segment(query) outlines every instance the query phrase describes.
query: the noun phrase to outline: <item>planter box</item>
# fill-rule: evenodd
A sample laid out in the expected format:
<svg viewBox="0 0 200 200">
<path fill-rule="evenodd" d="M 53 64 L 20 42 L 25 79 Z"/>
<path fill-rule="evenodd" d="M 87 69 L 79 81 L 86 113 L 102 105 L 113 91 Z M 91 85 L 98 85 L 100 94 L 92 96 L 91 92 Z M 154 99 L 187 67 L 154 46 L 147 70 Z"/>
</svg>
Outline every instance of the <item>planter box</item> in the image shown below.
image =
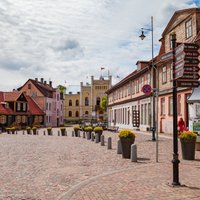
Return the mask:
<svg viewBox="0 0 200 200">
<path fill-rule="evenodd" d="M 193 139 L 190 141 L 185 141 L 182 139 L 180 139 L 182 152 L 182 156 L 183 160 L 194 160 L 195 158 L 195 149 L 196 139 L 197 138 Z"/>
<path fill-rule="evenodd" d="M 196 151 L 200 151 L 200 137 L 197 137 L 196 142 Z"/>
</svg>

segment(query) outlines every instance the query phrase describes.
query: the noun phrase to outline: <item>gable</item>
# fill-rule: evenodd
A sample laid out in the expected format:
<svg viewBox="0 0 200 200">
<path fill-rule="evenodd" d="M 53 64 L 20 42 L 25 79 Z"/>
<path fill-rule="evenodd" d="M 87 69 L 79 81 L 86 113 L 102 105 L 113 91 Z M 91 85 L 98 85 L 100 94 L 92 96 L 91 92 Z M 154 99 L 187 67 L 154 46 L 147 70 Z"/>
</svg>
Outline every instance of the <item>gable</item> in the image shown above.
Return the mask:
<svg viewBox="0 0 200 200">
<path fill-rule="evenodd" d="M 27 100 L 24 94 L 25 93 L 21 93 L 21 94 L 17 99 L 17 101 L 22 101 L 27 102 Z"/>
</svg>

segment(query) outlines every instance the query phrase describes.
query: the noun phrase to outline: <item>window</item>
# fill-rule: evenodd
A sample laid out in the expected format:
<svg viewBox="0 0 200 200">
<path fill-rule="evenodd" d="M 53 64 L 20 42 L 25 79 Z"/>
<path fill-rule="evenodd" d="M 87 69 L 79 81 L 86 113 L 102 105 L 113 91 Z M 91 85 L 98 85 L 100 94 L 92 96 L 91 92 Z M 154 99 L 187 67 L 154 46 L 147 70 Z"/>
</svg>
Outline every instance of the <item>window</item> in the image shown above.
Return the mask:
<svg viewBox="0 0 200 200">
<path fill-rule="evenodd" d="M 20 111 L 20 107 L 21 103 L 19 102 L 17 102 L 17 111 Z"/>
<path fill-rule="evenodd" d="M 26 121 L 26 116 L 22 116 L 22 123 L 26 123 L 27 119 Z"/>
<path fill-rule="evenodd" d="M 130 94 L 131 85 L 130 84 L 132 83 L 129 83 L 128 86 L 128 97 Z"/>
<path fill-rule="evenodd" d="M 101 101 L 100 97 L 97 97 L 96 100 L 96 105 L 100 105 L 100 101 Z"/>
<path fill-rule="evenodd" d="M 169 115 L 173 115 L 173 97 L 171 97 L 173 96 L 169 97 Z"/>
<path fill-rule="evenodd" d="M 19 116 L 16 116 L 16 121 L 18 124 L 21 123 L 21 116 L 17 115 Z"/>
<path fill-rule="evenodd" d="M 151 82 L 150 77 L 151 77 L 149 72 L 147 75 L 147 84 L 150 84 Z"/>
<path fill-rule="evenodd" d="M 68 117 L 72 117 L 72 111 L 69 111 L 68 115 L 70 116 Z"/>
<path fill-rule="evenodd" d="M 192 20 L 191 19 L 185 23 L 185 27 L 186 39 L 192 36 Z"/>
<path fill-rule="evenodd" d="M 79 106 L 79 100 L 76 100 L 76 106 Z"/>
<path fill-rule="evenodd" d="M 139 80 L 136 80 L 136 93 L 140 92 L 139 91 Z"/>
<path fill-rule="evenodd" d="M 23 103 L 23 111 L 26 111 L 26 103 Z"/>
<path fill-rule="evenodd" d="M 77 118 L 78 116 L 79 118 L 79 112 L 77 110 L 75 114 Z"/>
<path fill-rule="evenodd" d="M 29 82 L 28 87 L 28 89 L 31 89 L 31 84 Z"/>
<path fill-rule="evenodd" d="M 165 115 L 165 98 L 161 98 L 161 115 Z"/>
<path fill-rule="evenodd" d="M 46 103 L 46 110 L 48 110 L 48 103 Z"/>
<path fill-rule="evenodd" d="M 132 83 L 132 94 L 135 94 L 135 89 L 134 80 Z"/>
<path fill-rule="evenodd" d="M 51 103 L 49 103 L 49 110 L 51 110 Z"/>
<path fill-rule="evenodd" d="M 143 87 L 144 83 L 144 77 L 142 77 L 141 80 L 141 87 Z"/>
<path fill-rule="evenodd" d="M 167 81 L 167 67 L 165 66 L 163 66 L 162 71 L 162 83 L 166 83 Z"/>
<path fill-rule="evenodd" d="M 169 36 L 170 49 L 172 49 L 172 35 Z"/>
<path fill-rule="evenodd" d="M 85 106 L 89 106 L 89 98 L 87 97 L 85 97 Z"/>
<path fill-rule="evenodd" d="M 7 116 L 4 115 L 0 116 L 0 122 L 1 124 L 5 124 L 6 122 L 6 117 Z"/>
<path fill-rule="evenodd" d="M 177 110 L 179 116 L 181 113 L 181 95 L 178 95 L 177 100 Z"/>
<path fill-rule="evenodd" d="M 72 106 L 72 100 L 70 98 L 69 102 L 69 106 Z"/>
<path fill-rule="evenodd" d="M 173 64 L 171 64 L 170 71 L 170 79 L 172 82 L 173 78 Z"/>
</svg>

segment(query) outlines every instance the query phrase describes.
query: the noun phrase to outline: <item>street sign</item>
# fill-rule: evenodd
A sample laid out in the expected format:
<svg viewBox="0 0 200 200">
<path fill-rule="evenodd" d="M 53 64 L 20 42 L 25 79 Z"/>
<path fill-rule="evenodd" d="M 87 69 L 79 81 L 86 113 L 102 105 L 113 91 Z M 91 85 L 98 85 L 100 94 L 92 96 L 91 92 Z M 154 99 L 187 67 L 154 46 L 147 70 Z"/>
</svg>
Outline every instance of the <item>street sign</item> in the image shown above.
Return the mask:
<svg viewBox="0 0 200 200">
<path fill-rule="evenodd" d="M 197 52 L 193 52 L 189 51 L 187 52 L 186 50 L 185 55 L 185 57 L 198 57 L 199 55 L 199 53 Z"/>
<path fill-rule="evenodd" d="M 192 81 L 178 80 L 177 82 L 177 86 L 180 87 L 198 87 L 200 85 L 199 81 Z"/>
<path fill-rule="evenodd" d="M 175 71 L 175 79 L 181 78 L 183 76 L 184 72 L 183 67 L 181 70 Z"/>
<path fill-rule="evenodd" d="M 199 74 L 193 73 L 195 74 L 191 73 L 183 73 L 183 74 L 180 78 L 180 79 L 184 79 L 197 80 L 200 78 Z"/>
<path fill-rule="evenodd" d="M 184 72 L 199 72 L 200 68 L 197 66 L 186 66 L 188 65 L 184 66 Z"/>
<path fill-rule="evenodd" d="M 199 60 L 198 59 L 190 58 L 186 58 L 184 60 L 186 65 L 187 64 L 199 64 Z"/>
<path fill-rule="evenodd" d="M 145 84 L 142 88 L 142 92 L 146 94 L 147 95 L 151 93 L 152 91 L 151 85 L 147 84 Z"/>
</svg>

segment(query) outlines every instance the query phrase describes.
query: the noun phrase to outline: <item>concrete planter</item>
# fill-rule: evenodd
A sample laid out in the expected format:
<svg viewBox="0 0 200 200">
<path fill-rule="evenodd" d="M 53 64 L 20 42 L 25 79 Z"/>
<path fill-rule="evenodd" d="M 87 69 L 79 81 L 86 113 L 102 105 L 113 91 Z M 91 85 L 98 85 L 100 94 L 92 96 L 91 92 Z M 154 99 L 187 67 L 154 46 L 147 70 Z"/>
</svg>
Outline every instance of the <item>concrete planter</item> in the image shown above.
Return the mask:
<svg viewBox="0 0 200 200">
<path fill-rule="evenodd" d="M 122 156 L 123 158 L 127 158 L 130 159 L 131 153 L 131 145 L 134 144 L 135 138 L 120 138 L 122 151 Z"/>
<path fill-rule="evenodd" d="M 182 158 L 185 160 L 194 160 L 195 158 L 195 150 L 196 138 L 192 139 L 190 141 L 186 141 L 182 139 L 180 139 L 182 152 Z"/>
<path fill-rule="evenodd" d="M 200 137 L 197 137 L 196 142 L 196 151 L 200 151 Z"/>
</svg>

